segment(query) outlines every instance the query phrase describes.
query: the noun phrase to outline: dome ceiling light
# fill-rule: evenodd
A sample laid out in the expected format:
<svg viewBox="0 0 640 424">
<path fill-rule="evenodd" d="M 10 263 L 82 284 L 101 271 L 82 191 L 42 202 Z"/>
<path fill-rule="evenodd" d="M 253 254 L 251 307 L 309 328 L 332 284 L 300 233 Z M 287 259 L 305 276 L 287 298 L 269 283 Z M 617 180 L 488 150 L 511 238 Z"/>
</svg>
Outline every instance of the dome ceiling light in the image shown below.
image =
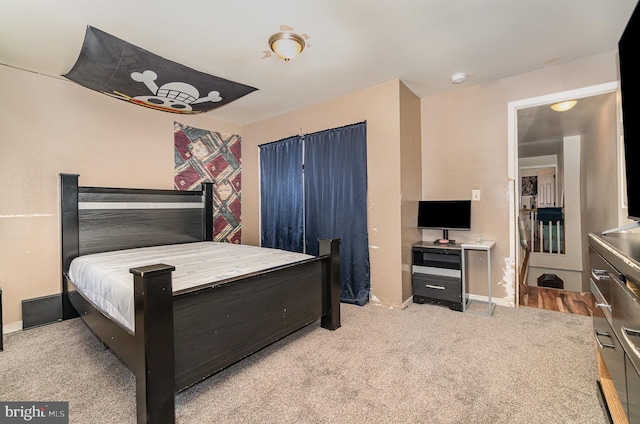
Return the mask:
<svg viewBox="0 0 640 424">
<path fill-rule="evenodd" d="M 550 106 L 552 110 L 559 112 L 563 112 L 567 111 L 571 109 L 577 104 L 577 100 L 569 100 L 567 101 L 566 101 L 555 103 Z"/>
<path fill-rule="evenodd" d="M 307 47 L 311 47 L 306 42 L 310 37 L 306 34 L 298 35 L 291 26 L 284 25 L 280 25 L 280 32 L 274 34 L 269 38 L 268 43 L 271 51 L 265 51 L 264 59 L 265 58 L 272 56 L 272 53 L 283 60 L 287 62 L 296 57 Z"/>
<path fill-rule="evenodd" d="M 289 61 L 299 55 L 305 47 L 305 40 L 302 36 L 290 31 L 283 31 L 273 34 L 269 39 L 269 45 L 273 53 L 285 61 Z"/>
</svg>

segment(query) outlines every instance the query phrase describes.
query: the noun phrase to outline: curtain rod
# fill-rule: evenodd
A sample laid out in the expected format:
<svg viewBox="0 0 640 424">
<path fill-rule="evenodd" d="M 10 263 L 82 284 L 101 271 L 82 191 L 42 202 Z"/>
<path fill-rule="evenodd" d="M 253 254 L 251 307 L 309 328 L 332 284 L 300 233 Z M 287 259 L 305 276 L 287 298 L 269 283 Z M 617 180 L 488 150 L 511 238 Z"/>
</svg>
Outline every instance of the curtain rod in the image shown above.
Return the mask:
<svg viewBox="0 0 640 424">
<path fill-rule="evenodd" d="M 342 126 L 329 129 L 321 130 L 313 133 L 303 134 L 301 129 L 299 134 L 286 137 L 279 140 L 274 141 L 257 145 L 260 147 L 272 144 L 290 140 L 299 137 L 303 138 L 306 136 L 320 134 L 325 132 L 338 130 L 347 128 L 355 126 L 362 124 L 366 124 L 366 120 L 350 124 Z"/>
</svg>

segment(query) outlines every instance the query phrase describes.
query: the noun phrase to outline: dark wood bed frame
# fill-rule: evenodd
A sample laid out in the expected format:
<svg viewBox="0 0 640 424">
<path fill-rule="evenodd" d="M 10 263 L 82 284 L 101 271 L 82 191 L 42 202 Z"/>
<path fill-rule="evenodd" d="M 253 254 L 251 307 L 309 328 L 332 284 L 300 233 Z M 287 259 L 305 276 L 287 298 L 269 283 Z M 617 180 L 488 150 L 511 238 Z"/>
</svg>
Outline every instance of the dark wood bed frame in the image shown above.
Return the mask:
<svg viewBox="0 0 640 424">
<path fill-rule="evenodd" d="M 111 320 L 80 295 L 68 277 L 70 262 L 80 255 L 130 248 L 211 240 L 213 235 L 213 185 L 205 182 L 201 191 L 156 190 L 86 187 L 78 186 L 78 174 L 60 174 L 61 188 L 61 239 L 63 320 L 80 316 L 89 328 L 136 374 L 137 423 L 175 423 L 175 393 L 186 388 L 320 318 L 322 328 L 336 330 L 340 324 L 339 239 L 320 239 L 320 256 L 294 264 L 177 292 L 172 292 L 171 264 L 159 264 L 131 269 L 135 309 L 135 335 Z"/>
</svg>

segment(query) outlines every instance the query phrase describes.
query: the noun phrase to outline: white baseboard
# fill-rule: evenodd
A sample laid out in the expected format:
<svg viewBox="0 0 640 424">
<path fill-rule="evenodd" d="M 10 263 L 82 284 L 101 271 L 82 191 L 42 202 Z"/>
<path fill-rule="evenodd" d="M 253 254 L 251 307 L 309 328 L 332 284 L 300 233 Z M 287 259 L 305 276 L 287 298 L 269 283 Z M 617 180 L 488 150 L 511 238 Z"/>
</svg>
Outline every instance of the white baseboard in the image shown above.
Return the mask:
<svg viewBox="0 0 640 424">
<path fill-rule="evenodd" d="M 513 307 L 513 305 L 507 300 L 509 299 L 492 297 L 491 300 L 493 304 L 500 306 L 509 307 Z M 468 294 L 468 299 L 483 302 L 488 302 L 488 296 L 478 295 L 472 294 Z"/>
<path fill-rule="evenodd" d="M 2 329 L 2 333 L 5 334 L 11 333 L 17 331 L 22 330 L 23 326 L 23 325 L 22 321 L 17 321 L 7 324 L 3 325 Z"/>
<path fill-rule="evenodd" d="M 411 296 L 403 302 L 402 307 L 403 310 L 407 308 L 407 307 L 413 303 L 413 296 Z"/>
</svg>

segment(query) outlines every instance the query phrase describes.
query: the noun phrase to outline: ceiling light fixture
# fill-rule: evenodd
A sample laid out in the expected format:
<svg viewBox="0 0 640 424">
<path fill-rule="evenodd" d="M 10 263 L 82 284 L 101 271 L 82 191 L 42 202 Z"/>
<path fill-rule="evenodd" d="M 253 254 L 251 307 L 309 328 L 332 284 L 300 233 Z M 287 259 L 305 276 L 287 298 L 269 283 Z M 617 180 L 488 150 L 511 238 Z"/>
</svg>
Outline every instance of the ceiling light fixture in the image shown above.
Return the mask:
<svg viewBox="0 0 640 424">
<path fill-rule="evenodd" d="M 285 61 L 289 61 L 299 55 L 303 50 L 305 46 L 305 41 L 303 37 L 295 33 L 288 31 L 283 31 L 272 35 L 269 39 L 269 45 L 272 51 L 279 57 Z"/>
<path fill-rule="evenodd" d="M 456 73 L 451 76 L 451 82 L 454 84 L 459 84 L 465 82 L 467 77 L 466 73 Z"/>
<path fill-rule="evenodd" d="M 550 106 L 552 110 L 559 112 L 563 112 L 567 111 L 571 109 L 577 104 L 577 100 L 569 100 L 567 101 L 566 101 L 555 103 Z"/>
</svg>

